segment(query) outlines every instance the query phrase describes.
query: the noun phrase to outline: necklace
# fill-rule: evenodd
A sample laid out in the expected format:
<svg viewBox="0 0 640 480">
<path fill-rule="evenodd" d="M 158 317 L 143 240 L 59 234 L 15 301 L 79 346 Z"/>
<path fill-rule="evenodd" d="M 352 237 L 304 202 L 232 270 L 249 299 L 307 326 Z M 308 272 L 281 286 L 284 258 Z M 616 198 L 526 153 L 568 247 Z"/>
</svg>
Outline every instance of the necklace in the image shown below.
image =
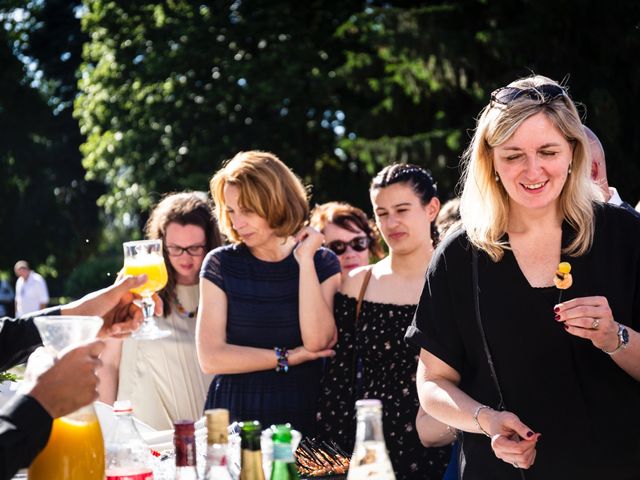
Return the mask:
<svg viewBox="0 0 640 480">
<path fill-rule="evenodd" d="M 183 306 L 179 300 L 176 292 L 174 290 L 173 297 L 174 303 L 177 312 L 180 317 L 185 318 L 193 319 L 197 314 L 198 306 L 192 311 L 187 311 Z"/>
</svg>

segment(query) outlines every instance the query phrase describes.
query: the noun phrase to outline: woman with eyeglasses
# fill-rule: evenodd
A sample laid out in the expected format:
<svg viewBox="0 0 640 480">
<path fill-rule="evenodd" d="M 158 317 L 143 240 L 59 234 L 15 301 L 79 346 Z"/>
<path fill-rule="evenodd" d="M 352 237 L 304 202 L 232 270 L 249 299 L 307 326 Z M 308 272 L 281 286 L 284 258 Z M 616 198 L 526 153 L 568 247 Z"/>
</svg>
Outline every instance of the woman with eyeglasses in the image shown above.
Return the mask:
<svg viewBox="0 0 640 480">
<path fill-rule="evenodd" d="M 435 252 L 413 326 L 406 332 L 409 340 L 422 348 L 418 372 L 418 388 L 422 404 L 433 417 L 463 432 L 460 466 L 462 479 L 637 479 L 640 473 L 640 289 L 640 222 L 624 209 L 602 203 L 597 187 L 590 179 L 589 146 L 579 114 L 565 87 L 543 76 L 531 76 L 495 91 L 479 118 L 471 144 L 466 151 L 460 211 L 463 228 L 450 235 Z M 564 277 L 569 269 L 573 280 L 555 284 L 556 277 Z"/>
<path fill-rule="evenodd" d="M 315 206 L 310 215 L 310 226 L 323 234 L 325 239 L 325 246 L 334 252 L 340 261 L 342 273 L 344 277 L 352 270 L 369 264 L 370 259 L 381 260 L 384 255 L 375 226 L 371 224 L 366 214 L 360 209 L 344 202 L 330 202 Z"/>
<path fill-rule="evenodd" d="M 386 167 L 376 175 L 369 188 L 377 227 L 389 248 L 389 255 L 373 265 L 353 270 L 344 279 L 340 293 L 336 294 L 334 314 L 339 332 L 335 357 L 330 359 L 323 380 L 318 414 L 319 434 L 322 438 L 335 440 L 344 450 L 351 451 L 355 437 L 355 400 L 362 398 L 377 398 L 383 401 L 383 426 L 386 443 L 397 479 L 441 479 L 449 457 L 448 448 L 424 449 L 416 432 L 415 421 L 419 406 L 415 386 L 416 351 L 407 347 L 402 338 L 413 317 L 437 236 L 434 222 L 440 206 L 435 185 L 428 171 L 418 166 L 407 164 L 396 164 Z"/>
<path fill-rule="evenodd" d="M 99 372 L 100 382 L 99 388 L 100 400 L 110 404 L 119 399 L 131 400 L 136 417 L 156 429 L 163 430 L 173 428 L 174 420 L 199 418 L 202 414 L 207 389 L 213 376 L 200 372 L 195 343 L 196 317 L 199 299 L 199 273 L 206 253 L 221 244 L 220 236 L 207 195 L 200 192 L 184 192 L 166 195 L 153 209 L 145 228 L 147 239 L 162 239 L 168 275 L 167 285 L 159 293 L 163 306 L 163 316 L 157 319 L 160 327 L 171 331 L 171 336 L 153 341 L 121 340 L 109 340 L 102 355 L 103 367 Z"/>
<path fill-rule="evenodd" d="M 201 296 L 196 339 L 200 364 L 203 371 L 215 374 L 208 393 L 206 408 L 227 408 L 232 421 L 259 420 L 263 426 L 288 423 L 305 435 L 313 435 L 315 431 L 315 403 L 318 396 L 323 357 L 331 356 L 336 339 L 336 328 L 333 316 L 333 298 L 340 285 L 340 267 L 337 257 L 322 245 L 324 237 L 314 229 L 304 226 L 309 214 L 307 191 L 299 179 L 279 158 L 269 152 L 249 151 L 239 153 L 211 178 L 210 186 L 220 227 L 232 244 L 214 250 L 206 257 L 201 273 Z"/>
</svg>

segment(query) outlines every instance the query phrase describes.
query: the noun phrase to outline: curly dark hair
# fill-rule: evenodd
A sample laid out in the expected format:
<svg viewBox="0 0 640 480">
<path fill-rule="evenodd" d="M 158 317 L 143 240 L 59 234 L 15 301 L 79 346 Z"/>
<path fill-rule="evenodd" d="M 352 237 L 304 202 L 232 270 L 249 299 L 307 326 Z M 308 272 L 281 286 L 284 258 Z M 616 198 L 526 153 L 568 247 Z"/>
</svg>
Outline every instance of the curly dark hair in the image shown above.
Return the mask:
<svg viewBox="0 0 640 480">
<path fill-rule="evenodd" d="M 160 239 L 164 241 L 167 227 L 171 223 L 176 223 L 182 225 L 193 225 L 201 227 L 205 233 L 205 244 L 207 252 L 221 245 L 221 238 L 210 201 L 205 193 L 201 192 L 186 191 L 177 193 L 169 193 L 155 206 L 145 226 L 145 233 L 148 239 Z M 163 303 L 164 315 L 171 314 L 172 302 L 176 285 L 175 273 L 165 248 L 163 250 L 164 261 L 167 267 L 168 278 L 167 285 L 158 293 Z"/>
</svg>

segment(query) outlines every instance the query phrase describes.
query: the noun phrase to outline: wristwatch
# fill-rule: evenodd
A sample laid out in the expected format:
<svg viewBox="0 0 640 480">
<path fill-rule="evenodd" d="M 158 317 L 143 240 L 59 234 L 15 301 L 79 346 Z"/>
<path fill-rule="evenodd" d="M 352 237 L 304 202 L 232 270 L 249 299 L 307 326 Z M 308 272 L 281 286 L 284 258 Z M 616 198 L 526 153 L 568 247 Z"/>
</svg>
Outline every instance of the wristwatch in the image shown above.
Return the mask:
<svg viewBox="0 0 640 480">
<path fill-rule="evenodd" d="M 618 333 L 617 331 L 618 339 L 618 346 L 614 350 L 608 351 L 603 349 L 603 352 L 608 353 L 606 354 L 612 355 L 616 353 L 622 349 L 626 348 L 629 342 L 629 334 L 627 328 L 621 324 L 618 324 Z"/>
</svg>

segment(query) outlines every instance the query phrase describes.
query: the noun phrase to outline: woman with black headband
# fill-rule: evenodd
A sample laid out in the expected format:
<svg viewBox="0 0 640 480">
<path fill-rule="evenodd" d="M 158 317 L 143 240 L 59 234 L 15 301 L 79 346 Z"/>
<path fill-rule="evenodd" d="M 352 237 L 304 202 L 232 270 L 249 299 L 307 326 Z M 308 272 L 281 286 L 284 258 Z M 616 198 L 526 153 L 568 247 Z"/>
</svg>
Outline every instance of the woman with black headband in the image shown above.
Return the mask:
<svg viewBox="0 0 640 480">
<path fill-rule="evenodd" d="M 341 292 L 334 299 L 334 317 L 339 330 L 338 341 L 334 348 L 336 355 L 330 361 L 323 379 L 318 420 L 319 435 L 334 440 L 344 449 L 351 450 L 355 436 L 354 402 L 361 398 L 380 398 L 383 403 L 383 427 L 386 442 L 397 480 L 426 479 L 440 480 L 449 457 L 449 449 L 424 449 L 414 426 L 419 402 L 415 388 L 415 367 L 418 352 L 404 345 L 403 334 L 413 317 L 433 251 L 435 220 L 440 206 L 434 182 L 426 170 L 415 165 L 395 164 L 383 169 L 372 181 L 370 194 L 377 227 L 389 248 L 389 255 L 373 265 L 353 270 L 343 281 Z"/>
<path fill-rule="evenodd" d="M 418 370 L 418 388 L 422 406 L 435 418 L 463 432 L 460 465 L 462 479 L 637 479 L 640 472 L 640 334 L 640 222 L 623 209 L 601 203 L 597 187 L 590 181 L 588 144 L 578 112 L 565 88 L 546 77 L 532 75 L 495 91 L 481 114 L 465 157 L 461 205 L 462 229 L 448 237 L 434 254 L 413 326 L 408 329 L 407 338 L 422 348 Z"/>
</svg>

